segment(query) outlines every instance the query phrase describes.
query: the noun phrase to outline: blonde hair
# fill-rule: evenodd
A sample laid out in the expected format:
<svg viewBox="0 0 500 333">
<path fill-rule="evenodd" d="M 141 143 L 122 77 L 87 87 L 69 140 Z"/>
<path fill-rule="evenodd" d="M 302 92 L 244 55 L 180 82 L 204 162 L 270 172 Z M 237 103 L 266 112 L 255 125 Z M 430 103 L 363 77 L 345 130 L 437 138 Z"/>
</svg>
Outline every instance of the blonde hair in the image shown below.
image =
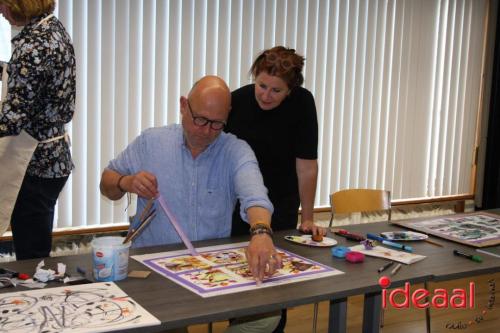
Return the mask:
<svg viewBox="0 0 500 333">
<path fill-rule="evenodd" d="M 0 0 L 0 4 L 6 5 L 10 10 L 14 19 L 17 21 L 22 22 L 28 21 L 35 17 L 48 13 L 52 13 L 55 8 L 55 0 Z"/>
</svg>

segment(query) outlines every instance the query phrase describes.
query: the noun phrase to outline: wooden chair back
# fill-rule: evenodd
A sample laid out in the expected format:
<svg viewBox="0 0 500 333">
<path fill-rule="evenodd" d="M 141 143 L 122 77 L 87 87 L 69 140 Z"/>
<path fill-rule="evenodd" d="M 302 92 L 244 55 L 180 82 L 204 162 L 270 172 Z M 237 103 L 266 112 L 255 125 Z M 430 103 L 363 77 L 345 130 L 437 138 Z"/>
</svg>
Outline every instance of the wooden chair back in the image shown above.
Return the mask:
<svg viewBox="0 0 500 333">
<path fill-rule="evenodd" d="M 386 211 L 389 221 L 391 218 L 391 198 L 390 191 L 386 190 L 372 189 L 344 189 L 336 192 L 330 195 L 331 213 L 332 215 L 330 223 L 330 228 L 333 221 L 334 214 L 344 214 L 362 212 Z"/>
</svg>

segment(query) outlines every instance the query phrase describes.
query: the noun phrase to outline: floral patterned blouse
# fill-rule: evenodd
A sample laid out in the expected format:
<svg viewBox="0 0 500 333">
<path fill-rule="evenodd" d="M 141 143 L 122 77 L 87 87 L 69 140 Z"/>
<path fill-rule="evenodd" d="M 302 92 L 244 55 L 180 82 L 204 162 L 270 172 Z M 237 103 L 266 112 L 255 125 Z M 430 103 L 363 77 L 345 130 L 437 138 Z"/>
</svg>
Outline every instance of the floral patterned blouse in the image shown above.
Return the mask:
<svg viewBox="0 0 500 333">
<path fill-rule="evenodd" d="M 76 70 L 74 50 L 69 35 L 59 20 L 53 16 L 44 21 L 48 14 L 31 20 L 13 40 L 13 54 L 7 66 L 8 80 L 8 93 L 2 105 L 0 116 L 0 137 L 18 135 L 22 129 L 38 140 L 43 141 L 65 134 L 64 124 L 70 122 L 73 116 L 75 106 L 76 84 L 75 78 Z M 45 178 L 57 178 L 69 175 L 74 166 L 72 160 L 68 142 L 64 138 L 47 143 L 40 143 L 37 147 L 28 166 L 27 175 Z"/>
</svg>

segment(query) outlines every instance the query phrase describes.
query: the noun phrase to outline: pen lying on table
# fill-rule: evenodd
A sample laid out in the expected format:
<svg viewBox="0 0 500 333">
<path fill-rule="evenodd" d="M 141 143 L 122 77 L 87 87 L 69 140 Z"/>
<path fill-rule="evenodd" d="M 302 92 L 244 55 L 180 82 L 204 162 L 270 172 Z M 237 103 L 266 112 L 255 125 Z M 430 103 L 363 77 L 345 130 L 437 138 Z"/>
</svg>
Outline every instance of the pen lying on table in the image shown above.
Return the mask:
<svg viewBox="0 0 500 333">
<path fill-rule="evenodd" d="M 397 266 L 396 264 L 396 267 L 391 271 L 391 275 L 394 275 L 398 272 L 402 265 L 400 262 Z"/>
<path fill-rule="evenodd" d="M 481 263 L 483 260 L 480 256 L 476 255 L 474 255 L 462 252 L 458 250 L 453 250 L 453 253 L 454 255 L 466 258 L 475 262 Z"/>
<path fill-rule="evenodd" d="M 366 239 L 364 236 L 358 234 L 352 233 L 346 230 L 342 229 L 336 229 L 338 230 L 333 230 L 333 231 L 335 234 L 345 238 L 348 240 L 357 241 L 362 241 Z"/>
<path fill-rule="evenodd" d="M 392 266 L 394 263 L 394 261 L 390 261 L 390 262 L 382 266 L 378 269 L 378 273 L 380 273 Z"/>
<path fill-rule="evenodd" d="M 398 249 L 403 250 L 409 252 L 413 252 L 413 248 L 411 246 L 389 241 L 377 235 L 369 233 L 367 233 L 367 238 L 370 239 L 378 241 L 385 245 Z"/>
</svg>

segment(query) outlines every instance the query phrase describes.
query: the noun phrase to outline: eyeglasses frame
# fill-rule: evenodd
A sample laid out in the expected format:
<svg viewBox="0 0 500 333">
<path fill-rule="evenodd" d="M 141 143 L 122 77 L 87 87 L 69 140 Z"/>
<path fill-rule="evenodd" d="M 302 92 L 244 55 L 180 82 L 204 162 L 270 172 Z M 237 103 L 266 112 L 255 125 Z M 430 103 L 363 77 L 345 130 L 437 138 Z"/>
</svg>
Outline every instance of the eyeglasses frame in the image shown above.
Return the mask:
<svg viewBox="0 0 500 333">
<path fill-rule="evenodd" d="M 186 98 L 188 107 L 189 110 L 193 120 L 193 123 L 197 126 L 201 127 L 205 126 L 210 123 L 210 129 L 219 131 L 224 129 L 227 124 L 226 122 L 222 121 L 215 120 L 211 120 L 205 117 L 201 116 L 195 116 L 193 109 L 191 106 L 188 98 Z M 218 126 L 214 127 L 214 123 L 215 125 L 220 124 L 221 127 L 219 129 Z M 200 123 L 200 119 L 201 121 L 203 123 Z"/>
</svg>

